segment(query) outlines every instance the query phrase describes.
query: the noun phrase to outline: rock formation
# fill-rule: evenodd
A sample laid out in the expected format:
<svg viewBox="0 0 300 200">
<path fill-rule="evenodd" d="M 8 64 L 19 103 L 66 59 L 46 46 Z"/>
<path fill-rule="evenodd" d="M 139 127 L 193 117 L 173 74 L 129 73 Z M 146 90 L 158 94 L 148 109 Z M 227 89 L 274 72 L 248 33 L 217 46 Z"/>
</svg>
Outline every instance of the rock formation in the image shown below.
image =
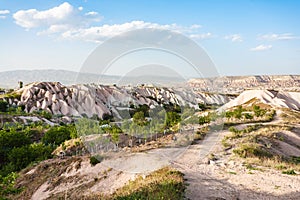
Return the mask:
<svg viewBox="0 0 300 200">
<path fill-rule="evenodd" d="M 201 79 L 192 79 L 188 82 L 190 86 L 195 88 L 200 91 L 216 92 L 223 93 L 239 94 L 245 90 L 252 89 L 272 89 L 276 90 L 295 91 L 300 91 L 300 75 L 284 75 L 270 76 L 264 75 L 262 76 L 227 76 L 215 78 Z"/>
<path fill-rule="evenodd" d="M 110 86 L 91 84 L 65 86 L 57 82 L 36 82 L 28 85 L 18 91 L 22 94 L 18 105 L 25 105 L 25 112 L 32 112 L 38 110 L 45 110 L 55 115 L 80 116 L 84 114 L 90 117 L 96 115 L 101 118 L 106 114 L 120 117 L 119 112 L 121 110 L 128 109 L 131 104 L 136 106 L 145 104 L 153 108 L 162 104 L 177 104 L 181 106 L 188 106 L 197 108 L 199 102 L 203 103 L 221 105 L 227 103 L 230 99 L 225 95 L 211 94 L 195 92 L 186 88 L 175 88 L 177 89 L 148 86 L 139 86 L 135 87 L 125 86 L 120 87 L 116 86 Z"/>
</svg>

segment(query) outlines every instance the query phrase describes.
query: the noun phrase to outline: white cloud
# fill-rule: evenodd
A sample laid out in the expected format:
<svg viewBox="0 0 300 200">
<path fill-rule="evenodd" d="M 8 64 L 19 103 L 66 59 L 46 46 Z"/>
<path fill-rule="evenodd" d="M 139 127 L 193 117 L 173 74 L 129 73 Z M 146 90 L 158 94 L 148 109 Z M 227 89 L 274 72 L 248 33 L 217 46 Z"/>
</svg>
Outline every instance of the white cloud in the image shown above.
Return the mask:
<svg viewBox="0 0 300 200">
<path fill-rule="evenodd" d="M 95 26 L 87 28 L 75 29 L 66 31 L 62 33 L 62 37 L 68 39 L 76 39 L 80 40 L 97 42 L 101 42 L 108 38 L 115 36 L 128 31 L 145 28 L 153 28 L 171 30 L 183 33 L 189 32 L 195 29 L 195 25 L 193 25 L 189 27 L 183 27 L 176 24 L 172 24 L 160 25 L 160 24 L 141 21 L 132 21 L 126 23 L 120 24 L 116 24 L 110 25 L 106 24 L 101 26 Z"/>
<path fill-rule="evenodd" d="M 0 15 L 10 14 L 9 13 L 11 12 L 8 10 L 0 10 Z"/>
<path fill-rule="evenodd" d="M 190 38 L 195 39 L 205 39 L 212 38 L 213 35 L 212 34 L 208 32 L 209 33 L 197 34 L 192 34 L 191 33 Z"/>
<path fill-rule="evenodd" d="M 270 50 L 272 47 L 272 45 L 262 45 L 264 44 L 260 45 L 256 47 L 249 49 L 252 51 L 261 51 Z"/>
<path fill-rule="evenodd" d="M 92 11 L 84 14 L 88 16 L 93 16 L 98 15 L 98 12 Z"/>
<path fill-rule="evenodd" d="M 0 19 L 5 19 L 7 14 L 11 13 L 10 12 L 9 10 L 0 10 Z"/>
<path fill-rule="evenodd" d="M 224 39 L 229 40 L 231 40 L 233 42 L 242 42 L 243 40 L 241 35 L 237 34 L 232 34 L 234 35 L 228 35 L 224 37 Z"/>
<path fill-rule="evenodd" d="M 61 23 L 65 21 L 73 14 L 74 10 L 72 6 L 68 3 L 66 2 L 56 7 L 49 9 L 50 10 L 39 11 L 35 9 L 23 10 L 17 11 L 17 12 L 13 14 L 13 19 L 14 17 L 16 23 L 20 26 L 28 29 L 41 26 L 47 25 L 51 25 L 57 23 Z"/>
<path fill-rule="evenodd" d="M 38 28 L 50 28 L 51 26 L 62 25 L 72 27 L 81 27 L 87 24 L 91 21 L 99 21 L 99 16 L 97 15 L 86 17 L 80 14 L 80 12 L 67 2 L 65 2 L 60 5 L 49 9 L 41 11 L 34 9 L 24 10 L 20 10 L 13 14 L 14 19 L 16 24 L 27 29 Z M 42 31 L 45 32 L 45 30 Z"/>
<path fill-rule="evenodd" d="M 299 38 L 299 37 L 296 36 L 290 33 L 285 33 L 283 34 L 266 34 L 259 37 L 261 39 L 274 41 L 277 40 L 291 40 Z"/>
<path fill-rule="evenodd" d="M 38 35 L 54 35 L 66 39 L 74 39 L 86 41 L 101 42 L 109 38 L 128 31 L 145 28 L 153 28 L 170 30 L 189 35 L 194 38 L 204 39 L 212 36 L 212 33 L 198 34 L 198 29 L 202 27 L 196 23 L 190 26 L 182 26 L 175 24 L 168 24 L 160 25 L 162 24 L 140 21 L 133 21 L 121 24 L 113 24 L 95 25 L 95 23 L 100 21 L 100 16 L 97 12 L 93 11 L 82 13 L 83 7 L 74 8 L 71 4 L 66 2 L 55 7 L 41 11 L 36 9 L 20 10 L 13 14 L 16 24 L 26 29 L 36 29 Z"/>
</svg>

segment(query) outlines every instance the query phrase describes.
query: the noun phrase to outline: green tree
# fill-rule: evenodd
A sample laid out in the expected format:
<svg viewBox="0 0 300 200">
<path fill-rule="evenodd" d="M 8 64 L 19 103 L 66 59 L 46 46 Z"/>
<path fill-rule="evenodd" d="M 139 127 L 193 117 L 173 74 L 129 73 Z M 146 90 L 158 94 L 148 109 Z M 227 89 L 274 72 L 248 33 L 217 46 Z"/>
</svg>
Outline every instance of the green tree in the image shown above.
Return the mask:
<svg viewBox="0 0 300 200">
<path fill-rule="evenodd" d="M 146 119 L 143 111 L 138 111 L 140 112 L 136 112 L 133 116 L 133 122 L 138 125 L 141 126 L 145 126 L 147 124 L 147 120 Z"/>
<path fill-rule="evenodd" d="M 260 106 L 256 105 L 253 106 L 253 111 L 256 117 L 260 117 L 261 115 L 261 111 L 262 113 Z"/>
<path fill-rule="evenodd" d="M 208 123 L 212 122 L 211 121 L 211 119 L 209 115 L 205 115 L 207 116 L 200 116 L 199 119 L 199 124 L 202 125 Z"/>
<path fill-rule="evenodd" d="M 12 129 L 8 131 L 1 130 L 3 131 L 0 131 L 0 168 L 5 164 L 6 164 L 8 158 L 7 157 L 9 152 L 14 148 L 22 147 L 22 146 L 30 144 L 30 139 L 27 135 L 22 132 L 18 132 L 14 129 Z"/>
<path fill-rule="evenodd" d="M 242 117 L 242 112 L 245 110 L 241 107 L 243 106 L 238 106 L 233 112 L 234 117 L 238 119 L 241 119 Z"/>
<path fill-rule="evenodd" d="M 253 115 L 252 115 L 249 113 L 245 113 L 244 116 L 246 119 L 251 119 L 249 120 L 253 119 Z"/>
<path fill-rule="evenodd" d="M 180 115 L 176 112 L 171 111 L 166 113 L 165 122 L 165 127 L 171 127 L 177 124 L 181 121 L 181 119 Z"/>
<path fill-rule="evenodd" d="M 8 108 L 8 102 L 1 100 L 0 101 L 0 112 L 6 112 Z"/>
<path fill-rule="evenodd" d="M 0 199 L 5 199 L 7 198 L 3 198 L 7 195 L 14 194 L 19 192 L 23 189 L 19 188 L 15 188 L 15 182 L 18 176 L 18 174 L 14 172 L 11 173 L 4 177 L 0 175 Z"/>
<path fill-rule="evenodd" d="M 198 103 L 198 106 L 201 111 L 203 111 L 207 110 L 207 106 L 206 103 Z"/>
<path fill-rule="evenodd" d="M 54 144 L 58 145 L 67 140 L 71 139 L 70 133 L 70 129 L 68 127 L 64 126 L 54 126 L 49 129 L 42 138 L 42 142 L 47 145 L 50 144 Z"/>
</svg>

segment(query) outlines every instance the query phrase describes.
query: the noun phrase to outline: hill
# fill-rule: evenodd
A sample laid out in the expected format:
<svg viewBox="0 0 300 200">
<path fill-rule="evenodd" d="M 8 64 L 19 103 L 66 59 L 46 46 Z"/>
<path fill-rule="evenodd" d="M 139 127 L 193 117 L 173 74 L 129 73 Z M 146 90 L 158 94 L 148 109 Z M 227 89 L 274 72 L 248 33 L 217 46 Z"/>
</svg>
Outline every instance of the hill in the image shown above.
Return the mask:
<svg viewBox="0 0 300 200">
<path fill-rule="evenodd" d="M 227 76 L 212 78 L 204 79 L 206 78 L 200 79 L 192 79 L 188 81 L 189 85 L 201 91 L 218 92 L 223 93 L 227 93 L 238 94 L 246 90 L 253 89 L 266 89 L 275 90 L 296 91 L 300 91 L 300 75 L 258 75 L 256 76 Z"/>
</svg>

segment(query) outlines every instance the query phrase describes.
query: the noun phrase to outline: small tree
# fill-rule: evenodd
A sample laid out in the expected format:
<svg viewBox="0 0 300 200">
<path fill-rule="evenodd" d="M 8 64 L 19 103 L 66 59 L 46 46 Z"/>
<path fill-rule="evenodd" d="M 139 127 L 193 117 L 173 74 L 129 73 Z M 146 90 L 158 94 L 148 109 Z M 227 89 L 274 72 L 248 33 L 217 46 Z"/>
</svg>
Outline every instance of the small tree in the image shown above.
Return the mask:
<svg viewBox="0 0 300 200">
<path fill-rule="evenodd" d="M 119 140 L 119 136 L 121 132 L 122 134 L 122 130 L 117 126 L 116 125 L 112 126 L 110 131 L 111 133 L 110 132 L 111 136 L 111 140 L 115 143 L 117 148 L 118 148 Z"/>
<path fill-rule="evenodd" d="M 21 81 L 17 82 L 19 83 L 19 88 L 23 88 L 23 82 Z"/>
<path fill-rule="evenodd" d="M 62 126 L 55 126 L 49 129 L 45 134 L 42 139 L 42 142 L 47 145 L 48 144 L 54 144 L 58 145 L 67 140 L 71 139 L 70 133 L 70 129 L 68 127 Z"/>
<path fill-rule="evenodd" d="M 145 126 L 147 124 L 147 120 L 145 118 L 144 112 L 142 111 L 138 111 L 140 112 L 136 112 L 133 116 L 133 122 L 138 125 L 141 126 Z"/>
<path fill-rule="evenodd" d="M 2 112 L 6 112 L 8 108 L 8 102 L 1 100 L 0 101 L 0 111 Z"/>
<path fill-rule="evenodd" d="M 208 116 L 200 116 L 199 119 L 199 124 L 202 125 L 208 123 L 210 123 L 211 119 L 210 120 L 210 116 L 206 115 Z"/>
<path fill-rule="evenodd" d="M 171 111 L 166 113 L 165 122 L 165 127 L 171 127 L 177 124 L 181 121 L 181 119 L 180 115 L 176 112 Z"/>
<path fill-rule="evenodd" d="M 252 115 L 249 113 L 245 113 L 244 116 L 246 119 L 251 119 L 249 120 L 253 119 L 253 115 Z"/>
</svg>

